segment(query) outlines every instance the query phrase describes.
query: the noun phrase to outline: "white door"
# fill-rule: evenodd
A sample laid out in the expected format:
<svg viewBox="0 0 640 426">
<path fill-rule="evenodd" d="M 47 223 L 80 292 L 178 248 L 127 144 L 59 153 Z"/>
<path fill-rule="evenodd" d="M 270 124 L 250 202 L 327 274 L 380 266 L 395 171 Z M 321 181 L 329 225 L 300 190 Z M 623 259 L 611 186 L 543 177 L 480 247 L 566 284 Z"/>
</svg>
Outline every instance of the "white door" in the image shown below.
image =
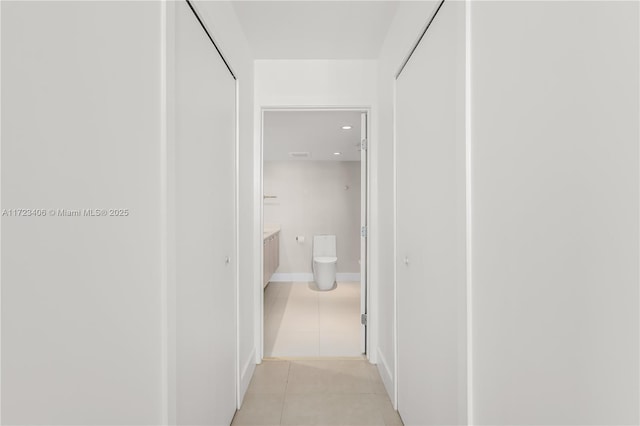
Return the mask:
<svg viewBox="0 0 640 426">
<path fill-rule="evenodd" d="M 175 92 L 176 100 L 175 121 L 176 295 L 176 415 L 178 424 L 216 425 L 229 424 L 235 412 L 236 382 L 235 374 L 236 342 L 235 259 L 231 258 L 235 251 L 235 80 L 187 2 L 176 2 L 175 33 Z"/>
<path fill-rule="evenodd" d="M 444 425 L 466 423 L 465 376 L 465 171 L 464 104 L 464 2 L 445 1 L 411 58 L 397 80 L 396 94 L 397 288 L 398 352 L 398 409 L 405 425 Z"/>
<path fill-rule="evenodd" d="M 366 335 L 367 325 L 366 316 L 367 318 L 367 304 L 366 306 L 368 288 L 367 283 L 368 279 L 367 274 L 367 243 L 368 235 L 367 212 L 367 177 L 368 173 L 367 152 L 368 146 L 367 113 L 361 113 L 361 120 L 361 200 L 360 204 L 361 226 L 360 257 L 361 293 L 361 336 L 360 340 L 362 353 L 366 353 L 367 349 Z"/>
</svg>

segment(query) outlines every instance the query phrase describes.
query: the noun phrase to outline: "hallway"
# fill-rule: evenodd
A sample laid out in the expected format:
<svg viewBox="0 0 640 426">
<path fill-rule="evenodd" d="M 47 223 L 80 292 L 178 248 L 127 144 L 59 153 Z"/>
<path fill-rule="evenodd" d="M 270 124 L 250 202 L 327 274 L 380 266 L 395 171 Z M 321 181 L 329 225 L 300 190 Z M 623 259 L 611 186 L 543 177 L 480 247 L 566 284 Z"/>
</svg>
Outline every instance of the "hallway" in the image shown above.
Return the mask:
<svg viewBox="0 0 640 426">
<path fill-rule="evenodd" d="M 235 415 L 232 425 L 327 425 L 402 425 L 401 419 L 394 410 L 375 366 L 357 358 L 326 358 L 322 360 L 267 360 L 257 366 L 242 407 Z"/>
<path fill-rule="evenodd" d="M 0 1 L 0 212 L 0 425 L 222 426 L 227 425 L 506 425 L 511 426 L 640 425 L 640 1 L 337 0 Z"/>
</svg>

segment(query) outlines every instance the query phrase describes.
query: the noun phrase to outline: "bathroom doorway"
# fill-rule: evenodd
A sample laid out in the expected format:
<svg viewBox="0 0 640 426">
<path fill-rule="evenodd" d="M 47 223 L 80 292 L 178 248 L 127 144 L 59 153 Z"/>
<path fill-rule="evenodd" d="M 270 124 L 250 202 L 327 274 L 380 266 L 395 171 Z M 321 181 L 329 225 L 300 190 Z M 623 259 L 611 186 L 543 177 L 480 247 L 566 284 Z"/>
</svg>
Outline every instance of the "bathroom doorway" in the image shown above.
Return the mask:
<svg viewBox="0 0 640 426">
<path fill-rule="evenodd" d="M 368 237 L 367 232 L 369 175 L 367 146 L 369 129 L 368 109 L 263 108 L 261 120 L 261 196 L 262 284 L 259 293 L 262 358 L 313 357 L 367 357 L 368 267 Z"/>
</svg>

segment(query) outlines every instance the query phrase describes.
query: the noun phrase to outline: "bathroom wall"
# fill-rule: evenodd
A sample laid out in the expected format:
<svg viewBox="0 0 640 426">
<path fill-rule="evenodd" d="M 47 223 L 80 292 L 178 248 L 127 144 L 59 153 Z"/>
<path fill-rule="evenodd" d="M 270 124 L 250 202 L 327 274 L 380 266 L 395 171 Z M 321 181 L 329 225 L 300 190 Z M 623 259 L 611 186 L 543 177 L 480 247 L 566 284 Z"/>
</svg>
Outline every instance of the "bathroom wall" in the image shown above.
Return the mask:
<svg viewBox="0 0 640 426">
<path fill-rule="evenodd" d="M 311 273 L 312 246 L 313 234 L 335 234 L 337 238 L 338 273 L 358 273 L 360 269 L 360 162 L 306 161 L 277 161 L 264 163 L 264 195 L 275 195 L 277 199 L 266 199 L 264 205 L 264 226 L 275 225 L 281 226 L 280 245 L 280 266 L 276 273 Z M 302 244 L 296 241 L 296 236 L 304 236 L 305 240 Z"/>
</svg>

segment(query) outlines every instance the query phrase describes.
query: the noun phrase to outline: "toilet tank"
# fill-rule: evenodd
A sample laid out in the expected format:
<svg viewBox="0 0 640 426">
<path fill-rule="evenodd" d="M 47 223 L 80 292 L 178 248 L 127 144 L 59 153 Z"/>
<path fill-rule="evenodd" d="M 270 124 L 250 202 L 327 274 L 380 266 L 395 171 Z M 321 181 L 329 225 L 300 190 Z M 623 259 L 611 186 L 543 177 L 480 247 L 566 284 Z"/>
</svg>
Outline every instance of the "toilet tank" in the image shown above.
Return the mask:
<svg viewBox="0 0 640 426">
<path fill-rule="evenodd" d="M 313 241 L 313 257 L 337 257 L 336 250 L 336 235 L 315 235 Z"/>
</svg>

